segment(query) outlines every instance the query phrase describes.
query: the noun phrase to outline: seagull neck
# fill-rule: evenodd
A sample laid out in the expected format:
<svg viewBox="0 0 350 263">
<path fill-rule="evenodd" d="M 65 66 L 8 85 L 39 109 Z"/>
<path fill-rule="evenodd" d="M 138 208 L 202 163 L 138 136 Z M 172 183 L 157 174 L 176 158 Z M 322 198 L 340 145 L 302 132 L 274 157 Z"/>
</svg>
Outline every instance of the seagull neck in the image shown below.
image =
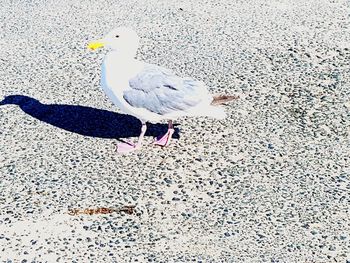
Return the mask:
<svg viewBox="0 0 350 263">
<path fill-rule="evenodd" d="M 135 56 L 136 56 L 136 52 L 120 52 L 116 50 L 113 50 L 109 52 L 108 57 L 114 59 L 112 60 L 126 61 L 130 61 L 134 60 Z"/>
<path fill-rule="evenodd" d="M 125 77 L 129 76 L 133 76 L 137 74 L 142 68 L 143 64 L 131 56 L 120 55 L 122 53 L 112 51 L 108 53 L 104 60 L 103 64 L 102 69 L 106 78 L 106 80 L 109 86 L 120 85 L 121 82 L 125 81 Z"/>
</svg>

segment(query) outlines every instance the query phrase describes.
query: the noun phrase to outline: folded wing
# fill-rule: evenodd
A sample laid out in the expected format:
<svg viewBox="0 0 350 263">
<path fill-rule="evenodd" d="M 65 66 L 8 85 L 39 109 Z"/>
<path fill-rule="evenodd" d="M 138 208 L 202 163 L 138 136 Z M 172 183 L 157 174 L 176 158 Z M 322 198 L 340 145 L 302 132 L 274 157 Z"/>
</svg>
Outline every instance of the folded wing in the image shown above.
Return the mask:
<svg viewBox="0 0 350 263">
<path fill-rule="evenodd" d="M 133 78 L 129 80 L 129 84 L 130 88 L 124 91 L 123 96 L 126 101 L 132 106 L 138 108 L 144 108 L 152 112 L 162 115 L 170 114 L 176 111 L 187 111 L 197 106 L 202 103 L 210 104 L 212 100 L 212 96 L 208 92 L 203 82 L 198 81 L 188 78 L 180 78 L 165 68 L 150 64 L 146 64 L 143 70 Z"/>
</svg>

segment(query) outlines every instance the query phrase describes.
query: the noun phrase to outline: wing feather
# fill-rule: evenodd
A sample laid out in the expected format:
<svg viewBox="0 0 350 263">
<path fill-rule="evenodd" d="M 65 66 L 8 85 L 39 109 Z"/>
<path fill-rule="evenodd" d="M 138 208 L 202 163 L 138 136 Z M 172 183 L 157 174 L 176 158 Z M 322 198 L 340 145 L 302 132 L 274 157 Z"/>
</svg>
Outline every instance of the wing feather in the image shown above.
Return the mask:
<svg viewBox="0 0 350 263">
<path fill-rule="evenodd" d="M 198 81 L 188 78 L 182 78 L 178 77 L 170 71 L 164 68 L 147 63 L 143 70 L 140 72 L 133 78 L 129 80 L 130 89 L 125 90 L 123 96 L 124 98 L 131 106 L 139 108 L 144 108 L 152 112 L 162 115 L 171 113 L 175 111 L 185 111 L 199 104 L 204 100 L 208 100 L 208 106 L 212 99 L 207 90 L 203 82 Z"/>
</svg>

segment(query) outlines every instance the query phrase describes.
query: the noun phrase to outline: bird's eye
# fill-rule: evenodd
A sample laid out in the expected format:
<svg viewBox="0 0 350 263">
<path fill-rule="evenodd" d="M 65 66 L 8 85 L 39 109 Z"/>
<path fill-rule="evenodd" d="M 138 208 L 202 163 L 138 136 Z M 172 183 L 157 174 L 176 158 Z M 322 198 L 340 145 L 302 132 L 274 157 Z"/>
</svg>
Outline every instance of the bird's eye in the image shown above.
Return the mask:
<svg viewBox="0 0 350 263">
<path fill-rule="evenodd" d="M 119 38 L 119 35 L 114 36 L 117 38 Z"/>
</svg>

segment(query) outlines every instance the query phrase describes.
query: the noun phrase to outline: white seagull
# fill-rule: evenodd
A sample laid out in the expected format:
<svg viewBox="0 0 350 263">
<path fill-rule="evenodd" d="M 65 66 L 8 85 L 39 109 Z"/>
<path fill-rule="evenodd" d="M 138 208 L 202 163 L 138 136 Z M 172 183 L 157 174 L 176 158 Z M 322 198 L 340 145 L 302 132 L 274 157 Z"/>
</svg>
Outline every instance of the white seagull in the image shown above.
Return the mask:
<svg viewBox="0 0 350 263">
<path fill-rule="evenodd" d="M 141 133 L 136 144 L 130 143 L 119 143 L 117 147 L 117 152 L 129 152 L 140 148 L 147 128 L 146 121 L 157 122 L 164 119 L 168 119 L 168 131 L 164 136 L 157 140 L 155 140 L 155 144 L 162 146 L 167 146 L 174 131 L 172 120 L 179 117 L 186 116 L 207 116 L 219 119 L 223 119 L 226 115 L 222 107 L 215 106 L 238 98 L 235 96 L 228 96 L 224 95 L 214 96 L 210 95 L 205 84 L 203 82 L 188 78 L 179 77 L 169 70 L 162 67 L 135 59 L 136 54 L 139 44 L 139 38 L 135 31 L 126 27 L 120 27 L 113 30 L 102 39 L 89 44 L 88 47 L 92 50 L 102 47 L 110 48 L 110 52 L 106 56 L 103 62 L 102 68 L 101 83 L 104 91 L 111 101 L 124 112 L 140 119 L 142 123 Z"/>
</svg>

